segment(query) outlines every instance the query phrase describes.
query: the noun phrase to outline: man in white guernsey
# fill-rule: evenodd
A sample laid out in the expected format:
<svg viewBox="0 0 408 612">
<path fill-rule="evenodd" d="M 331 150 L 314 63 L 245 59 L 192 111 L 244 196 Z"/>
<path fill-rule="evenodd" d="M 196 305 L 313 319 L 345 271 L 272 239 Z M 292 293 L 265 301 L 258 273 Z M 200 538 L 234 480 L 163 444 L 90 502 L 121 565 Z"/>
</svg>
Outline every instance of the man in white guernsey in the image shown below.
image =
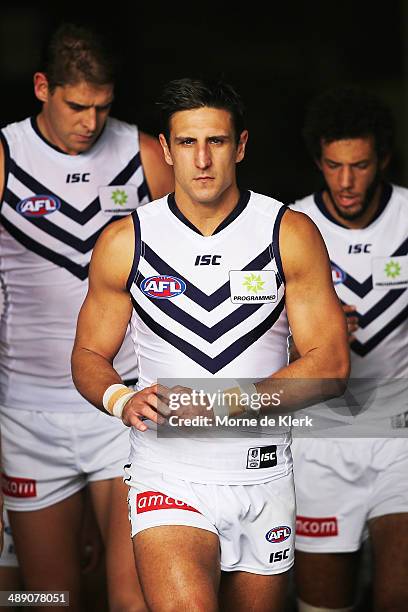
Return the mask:
<svg viewBox="0 0 408 612">
<path fill-rule="evenodd" d="M 73 377 L 79 391 L 98 408 L 108 410 L 131 427 L 131 457 L 126 470 L 129 489 L 129 508 L 136 565 L 149 611 L 183 609 L 216 611 L 219 604 L 230 610 L 282 610 L 288 571 L 293 563 L 295 506 L 288 426 L 277 427 L 275 435 L 227 438 L 161 435 L 160 428 L 168 430 L 174 417 L 187 427 L 188 416 L 215 419 L 222 411 L 191 403 L 192 392 L 181 379 L 220 383 L 225 416 L 242 414 L 241 398 L 263 393 L 269 398 L 265 412 L 276 410 L 270 400 L 291 379 L 325 378 L 324 393 L 341 393 L 348 370 L 348 351 L 344 315 L 333 290 L 328 259 L 319 233 L 306 216 L 294 213 L 272 198 L 237 188 L 235 165 L 243 159 L 247 140 L 241 100 L 230 84 L 187 79 L 169 82 L 160 99 L 164 130 L 160 137 L 166 162 L 175 169 L 175 193 L 142 208 L 103 232 L 95 248 L 91 263 L 89 292 L 80 313 L 73 355 Z M 139 373 L 138 392 L 129 390 L 111 365 L 130 319 Z M 302 350 L 303 357 L 293 365 L 287 366 L 288 323 Z M 172 395 L 180 398 L 186 392 L 191 394 L 176 415 L 170 413 Z M 257 383 L 232 383 L 230 393 L 226 393 L 225 380 L 250 379 Z M 330 312 L 331 326 L 321 326 L 321 310 Z M 255 406 L 247 405 L 248 417 L 256 415 Z M 175 385 L 162 387 L 165 378 L 173 380 Z"/>
<path fill-rule="evenodd" d="M 297 202 L 293 208 L 308 214 L 322 232 L 331 260 L 334 285 L 348 318 L 351 361 L 352 410 L 339 403 L 334 411 L 325 411 L 325 424 L 318 438 L 295 438 L 293 446 L 294 469 L 297 498 L 296 578 L 300 612 L 352 610 L 355 603 L 358 572 L 362 544 L 369 534 L 373 559 L 373 610 L 408 610 L 408 587 L 406 576 L 408 561 L 408 445 L 407 441 L 408 355 L 408 190 L 385 182 L 384 173 L 391 155 L 393 128 L 390 111 L 376 96 L 352 87 L 338 87 L 322 94 L 313 101 L 307 113 L 304 134 L 308 148 L 324 178 L 324 189 Z"/>
<path fill-rule="evenodd" d="M 160 197 L 172 189 L 172 172 L 163 161 L 159 141 L 138 131 L 136 127 L 108 117 L 114 94 L 114 62 L 105 42 L 89 30 L 65 23 L 53 34 L 42 71 L 34 74 L 34 91 L 43 108 L 37 117 L 9 125 L 1 131 L 1 187 L 3 195 L 0 214 L 0 273 L 5 296 L 5 307 L 1 322 L 0 383 L 3 468 L 3 490 L 26 590 L 69 590 L 71 610 L 79 609 L 80 550 L 79 544 L 83 507 L 82 489 L 89 484 L 96 515 L 106 546 L 108 589 L 111 610 L 145 609 L 135 574 L 132 549 L 129 545 L 125 488 L 121 478 L 129 447 L 128 430 L 117 420 L 97 412 L 78 394 L 71 380 L 70 359 L 77 315 L 86 294 L 90 252 L 104 227 L 152 199 Z M 118 357 L 115 367 L 130 384 L 137 374 L 130 341 Z M 108 536 L 113 529 L 115 538 Z"/>
</svg>

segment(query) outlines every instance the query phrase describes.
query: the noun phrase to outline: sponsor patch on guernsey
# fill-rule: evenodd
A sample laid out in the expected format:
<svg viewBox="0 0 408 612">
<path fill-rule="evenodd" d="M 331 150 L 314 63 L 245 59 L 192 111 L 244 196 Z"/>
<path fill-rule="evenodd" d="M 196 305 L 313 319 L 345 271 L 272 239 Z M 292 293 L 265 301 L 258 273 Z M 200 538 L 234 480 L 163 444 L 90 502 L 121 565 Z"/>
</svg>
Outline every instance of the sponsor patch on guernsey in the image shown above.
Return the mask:
<svg viewBox="0 0 408 612">
<path fill-rule="evenodd" d="M 271 303 L 277 301 L 277 290 L 276 273 L 272 270 L 250 271 L 242 271 L 232 270 L 229 272 L 231 300 L 233 304 L 240 304 Z"/>
<path fill-rule="evenodd" d="M 109 216 L 126 216 L 133 212 L 139 205 L 137 185 L 127 184 L 126 185 L 104 186 L 99 187 L 98 192 L 102 214 Z"/>
<path fill-rule="evenodd" d="M 142 493 L 138 493 L 136 497 L 136 510 L 138 514 L 151 511 L 174 509 L 190 511 L 199 513 L 199 511 L 185 502 L 174 498 L 160 492 L 154 491 L 147 491 Z"/>
<path fill-rule="evenodd" d="M 374 289 L 378 290 L 403 289 L 408 287 L 408 256 L 392 256 L 388 257 L 375 257 L 372 261 L 372 267 L 373 285 Z"/>
<path fill-rule="evenodd" d="M 298 515 L 296 519 L 296 535 L 310 537 L 329 537 L 338 535 L 338 522 L 336 517 L 307 517 Z"/>
<path fill-rule="evenodd" d="M 151 297 L 157 299 L 166 299 L 173 298 L 185 292 L 186 288 L 186 283 L 181 279 L 171 276 L 159 275 L 149 277 L 143 280 L 141 287 L 142 292 Z"/>
<path fill-rule="evenodd" d="M 26 217 L 40 217 L 48 215 L 57 211 L 61 205 L 59 199 L 54 196 L 48 195 L 37 195 L 25 199 L 19 202 L 16 208 L 17 212 Z"/>
<path fill-rule="evenodd" d="M 32 479 L 23 478 L 15 477 L 11 477 L 5 474 L 2 474 L 2 487 L 3 493 L 7 496 L 17 498 L 31 498 L 37 496 L 36 485 L 36 481 Z"/>
</svg>

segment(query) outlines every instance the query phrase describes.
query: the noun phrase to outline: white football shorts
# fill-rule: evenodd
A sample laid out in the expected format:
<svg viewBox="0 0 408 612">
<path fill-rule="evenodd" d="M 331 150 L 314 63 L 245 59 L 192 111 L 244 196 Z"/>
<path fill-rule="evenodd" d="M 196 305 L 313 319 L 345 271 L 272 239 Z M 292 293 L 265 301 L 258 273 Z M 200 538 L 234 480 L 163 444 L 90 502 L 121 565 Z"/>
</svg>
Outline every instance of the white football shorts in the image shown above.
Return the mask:
<svg viewBox="0 0 408 612">
<path fill-rule="evenodd" d="M 352 552 L 359 549 L 364 539 L 368 537 L 367 522 L 375 517 L 391 514 L 408 512 L 408 440 L 403 438 L 349 439 L 317 439 L 295 438 L 292 444 L 296 496 L 297 502 L 296 548 L 301 551 L 314 553 L 325 552 Z"/>
<path fill-rule="evenodd" d="M 3 411 L 1 415 L 3 490 L 5 505 L 8 509 L 16 511 L 28 511 L 41 509 L 60 502 L 83 488 L 89 482 L 103 480 L 123 476 L 123 467 L 129 457 L 129 429 L 118 419 L 107 415 L 90 406 L 89 412 L 67 413 L 55 413 L 26 410 Z"/>
<path fill-rule="evenodd" d="M 130 488 L 128 498 L 132 537 L 143 530 L 164 525 L 183 525 L 202 529 L 218 534 L 220 543 L 222 571 L 243 571 L 257 574 L 270 575 L 285 572 L 294 564 L 295 503 L 292 473 L 271 481 L 248 485 L 202 484 L 174 478 L 168 475 L 129 464 L 125 469 L 129 477 L 125 479 Z"/>
</svg>

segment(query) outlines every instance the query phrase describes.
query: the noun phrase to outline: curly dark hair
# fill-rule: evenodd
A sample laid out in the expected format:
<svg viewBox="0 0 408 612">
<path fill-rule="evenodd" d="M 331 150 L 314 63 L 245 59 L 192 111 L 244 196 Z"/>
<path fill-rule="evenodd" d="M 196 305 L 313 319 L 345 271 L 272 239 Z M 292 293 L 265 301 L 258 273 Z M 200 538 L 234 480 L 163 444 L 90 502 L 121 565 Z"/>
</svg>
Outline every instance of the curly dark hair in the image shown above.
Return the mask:
<svg viewBox="0 0 408 612">
<path fill-rule="evenodd" d="M 68 23 L 64 23 L 52 35 L 43 60 L 43 70 L 47 76 L 49 87 L 52 92 L 57 86 L 74 85 L 82 80 L 93 85 L 100 85 L 113 84 L 115 79 L 115 73 L 117 66 L 117 59 L 110 48 L 108 41 L 103 39 L 100 34 L 91 29 Z"/>
<path fill-rule="evenodd" d="M 231 85 L 221 80 L 206 80 L 185 78 L 170 81 L 164 88 L 160 98 L 156 104 L 161 112 L 162 130 L 168 141 L 170 128 L 170 120 L 173 114 L 179 111 L 196 109 L 202 107 L 208 107 L 226 110 L 231 114 L 233 122 L 236 141 L 238 142 L 241 134 L 245 128 L 244 109 L 243 103 L 239 95 Z"/>
<path fill-rule="evenodd" d="M 304 137 L 308 150 L 314 159 L 321 160 L 321 144 L 349 138 L 373 137 L 377 154 L 380 160 L 390 153 L 393 145 L 393 119 L 389 108 L 374 94 L 353 86 L 339 86 L 323 93 L 313 100 L 307 111 L 303 132 Z"/>
</svg>

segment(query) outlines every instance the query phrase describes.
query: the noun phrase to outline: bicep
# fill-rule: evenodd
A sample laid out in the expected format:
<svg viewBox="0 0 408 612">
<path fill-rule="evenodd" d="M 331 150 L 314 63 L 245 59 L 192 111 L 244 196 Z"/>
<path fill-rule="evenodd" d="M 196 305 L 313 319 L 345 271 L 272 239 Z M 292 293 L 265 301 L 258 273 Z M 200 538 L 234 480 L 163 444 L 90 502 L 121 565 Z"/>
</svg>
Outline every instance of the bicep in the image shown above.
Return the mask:
<svg viewBox="0 0 408 612">
<path fill-rule="evenodd" d="M 333 287 L 329 260 L 323 240 L 316 227 L 308 220 L 303 219 L 298 225 L 291 240 L 286 240 L 286 252 L 288 252 L 290 242 L 290 254 L 283 258 L 284 268 L 286 279 L 286 306 L 288 318 L 294 341 L 301 356 L 318 347 L 325 347 L 331 350 L 342 350 L 344 345 L 347 341 L 345 317 L 338 298 Z"/>
<path fill-rule="evenodd" d="M 98 240 L 91 258 L 88 293 L 80 311 L 78 319 L 75 347 L 97 353 L 109 360 L 113 360 L 122 343 L 131 316 L 132 308 L 130 296 L 126 289 L 126 282 L 132 264 L 133 246 L 132 242 L 129 238 L 130 222 L 126 220 L 116 222 L 102 234 Z M 121 232 L 116 230 L 122 225 Z"/>
</svg>

